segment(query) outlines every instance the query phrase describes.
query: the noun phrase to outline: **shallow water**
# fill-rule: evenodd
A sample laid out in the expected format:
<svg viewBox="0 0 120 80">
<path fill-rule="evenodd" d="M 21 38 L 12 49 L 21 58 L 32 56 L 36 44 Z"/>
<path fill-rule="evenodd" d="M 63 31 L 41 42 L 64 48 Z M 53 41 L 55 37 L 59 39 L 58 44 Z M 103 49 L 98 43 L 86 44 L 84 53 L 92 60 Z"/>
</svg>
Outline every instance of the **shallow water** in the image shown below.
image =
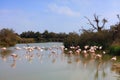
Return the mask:
<svg viewBox="0 0 120 80">
<path fill-rule="evenodd" d="M 112 62 L 109 60 L 106 61 L 102 60 L 102 61 L 91 59 L 86 59 L 81 56 L 71 56 L 64 54 L 62 50 L 59 48 L 64 44 L 60 43 L 31 43 L 33 44 L 29 44 L 29 46 L 38 46 L 42 48 L 42 50 L 35 50 L 31 52 L 27 53 L 25 49 L 23 49 L 23 46 L 26 46 L 26 44 L 18 44 L 14 47 L 8 48 L 13 51 L 12 52 L 4 53 L 7 55 L 1 55 L 0 60 L 0 80 L 120 80 L 119 75 L 118 73 L 114 72 L 115 71 L 111 69 L 112 67 L 113 62 Z M 15 60 L 13 60 L 12 56 L 9 55 L 14 54 L 12 53 L 18 54 L 18 58 Z M 19 47 L 21 48 L 20 50 L 16 50 L 15 47 Z M 56 54 L 55 55 L 53 51 L 55 51 Z M 32 56 L 31 57 L 29 56 L 28 55 L 28 54 Z"/>
</svg>

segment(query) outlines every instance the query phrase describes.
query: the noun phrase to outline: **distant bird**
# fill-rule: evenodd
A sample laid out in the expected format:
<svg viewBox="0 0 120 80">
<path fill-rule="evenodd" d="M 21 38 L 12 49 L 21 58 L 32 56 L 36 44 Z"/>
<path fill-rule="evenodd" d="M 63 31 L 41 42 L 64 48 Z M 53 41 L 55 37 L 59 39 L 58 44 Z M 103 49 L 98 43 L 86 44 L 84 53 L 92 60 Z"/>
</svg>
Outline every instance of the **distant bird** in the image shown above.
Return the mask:
<svg viewBox="0 0 120 80">
<path fill-rule="evenodd" d="M 6 50 L 7 48 L 6 47 L 2 47 L 1 50 Z"/>
<path fill-rule="evenodd" d="M 19 47 L 15 47 L 16 50 L 20 50 L 22 48 Z"/>
<path fill-rule="evenodd" d="M 83 50 L 84 55 L 86 53 L 88 52 L 85 50 Z"/>
<path fill-rule="evenodd" d="M 73 51 L 70 50 L 68 53 L 71 57 L 73 55 Z"/>
<path fill-rule="evenodd" d="M 15 60 L 18 58 L 18 55 L 13 53 L 13 54 L 10 55 L 14 58 L 12 59 Z"/>
<path fill-rule="evenodd" d="M 103 50 L 103 54 L 106 54 L 105 50 L 104 52 Z"/>
<path fill-rule="evenodd" d="M 64 50 L 68 50 L 66 47 Z"/>
<path fill-rule="evenodd" d="M 88 49 L 90 47 L 87 45 L 83 47 L 85 48 L 83 49 Z"/>
<path fill-rule="evenodd" d="M 79 55 L 81 50 L 82 49 L 79 49 L 75 51 L 76 55 Z"/>
<path fill-rule="evenodd" d="M 102 57 L 102 55 L 98 54 L 97 53 L 96 58 L 97 58 L 101 59 Z"/>
<path fill-rule="evenodd" d="M 111 58 L 112 61 L 116 61 L 117 60 L 116 56 L 115 56 Z"/>
<path fill-rule="evenodd" d="M 102 46 L 100 46 L 99 48 L 101 51 L 102 47 Z"/>
</svg>

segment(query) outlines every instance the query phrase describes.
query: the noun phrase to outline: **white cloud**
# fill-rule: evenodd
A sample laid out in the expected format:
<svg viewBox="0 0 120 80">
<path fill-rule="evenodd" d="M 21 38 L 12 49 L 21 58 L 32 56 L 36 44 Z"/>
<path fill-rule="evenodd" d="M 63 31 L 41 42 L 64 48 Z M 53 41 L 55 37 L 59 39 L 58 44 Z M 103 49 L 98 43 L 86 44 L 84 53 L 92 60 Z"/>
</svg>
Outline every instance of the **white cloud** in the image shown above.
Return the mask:
<svg viewBox="0 0 120 80">
<path fill-rule="evenodd" d="M 59 6 L 55 4 L 52 4 L 48 6 L 51 11 L 56 13 L 65 15 L 70 16 L 80 16 L 80 13 L 72 10 L 72 9 L 66 6 Z"/>
</svg>

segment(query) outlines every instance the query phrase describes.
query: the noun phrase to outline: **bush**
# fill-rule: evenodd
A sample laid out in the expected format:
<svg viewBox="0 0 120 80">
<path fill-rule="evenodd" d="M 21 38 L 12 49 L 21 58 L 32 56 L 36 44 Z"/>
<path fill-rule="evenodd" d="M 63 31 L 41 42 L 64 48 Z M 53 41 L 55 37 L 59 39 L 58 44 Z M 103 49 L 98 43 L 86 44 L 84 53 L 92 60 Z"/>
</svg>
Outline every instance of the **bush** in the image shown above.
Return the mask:
<svg viewBox="0 0 120 80">
<path fill-rule="evenodd" d="M 99 46 L 103 46 L 104 49 L 107 49 L 110 44 L 111 46 L 112 41 L 112 37 L 109 31 L 105 30 L 104 30 L 100 32 L 83 32 L 80 36 L 79 45 L 83 47 L 83 46 L 88 45 L 93 46 L 94 45 Z"/>
<path fill-rule="evenodd" d="M 110 52 L 109 53 L 113 55 L 120 55 L 120 46 L 113 45 L 115 46 L 111 46 L 109 50 Z"/>
<path fill-rule="evenodd" d="M 77 33 L 73 32 L 74 33 L 69 33 L 69 34 L 64 41 L 64 43 L 65 47 L 69 48 L 71 46 L 75 46 L 79 45 L 79 35 Z"/>
<path fill-rule="evenodd" d="M 8 29 L 2 28 L 4 29 L 0 30 L 0 46 L 8 46 L 6 47 L 10 46 L 14 46 L 17 42 L 17 36 L 12 29 Z"/>
<path fill-rule="evenodd" d="M 22 39 L 18 42 L 21 43 L 34 43 L 35 41 L 35 39 L 33 38 L 20 38 Z"/>
</svg>

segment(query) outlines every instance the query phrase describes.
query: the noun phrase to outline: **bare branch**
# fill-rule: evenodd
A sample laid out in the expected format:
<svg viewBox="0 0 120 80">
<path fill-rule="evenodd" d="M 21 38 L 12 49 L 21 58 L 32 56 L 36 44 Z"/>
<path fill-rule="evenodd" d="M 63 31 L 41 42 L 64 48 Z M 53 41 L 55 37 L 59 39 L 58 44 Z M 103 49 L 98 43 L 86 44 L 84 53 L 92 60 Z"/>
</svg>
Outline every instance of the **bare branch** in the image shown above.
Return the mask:
<svg viewBox="0 0 120 80">
<path fill-rule="evenodd" d="M 98 29 L 99 27 L 99 22 L 98 15 L 97 17 L 95 13 L 94 16 L 95 20 L 94 20 L 96 23 Z"/>
<path fill-rule="evenodd" d="M 118 20 L 119 18 L 119 25 L 120 23 L 120 17 L 118 13 L 117 16 Z"/>
<path fill-rule="evenodd" d="M 80 30 L 79 28 L 79 32 L 82 31 L 82 32 L 86 32 L 88 31 L 84 29 L 82 25 Z"/>
<path fill-rule="evenodd" d="M 88 21 L 91 26 L 95 29 L 97 29 L 94 25 L 90 20 L 89 18 L 85 17 Z"/>
<path fill-rule="evenodd" d="M 103 23 L 104 24 L 100 27 L 103 28 L 104 28 L 104 27 L 107 22 L 107 21 L 104 17 L 102 21 Z"/>
<path fill-rule="evenodd" d="M 99 32 L 100 31 L 104 28 L 106 23 L 107 23 L 107 20 L 104 18 L 103 18 L 101 27 L 100 25 L 99 22 L 100 24 L 99 16 L 96 16 L 96 14 L 94 14 L 94 20 L 96 24 L 94 25 L 89 18 L 85 17 L 88 21 L 89 22 L 89 26 L 90 24 L 93 28 L 94 31 L 95 29 Z M 119 19 L 120 19 L 120 17 L 118 15 Z"/>
<path fill-rule="evenodd" d="M 99 21 L 98 16 L 95 15 L 97 14 L 94 14 L 95 22 L 99 23 Z"/>
</svg>

